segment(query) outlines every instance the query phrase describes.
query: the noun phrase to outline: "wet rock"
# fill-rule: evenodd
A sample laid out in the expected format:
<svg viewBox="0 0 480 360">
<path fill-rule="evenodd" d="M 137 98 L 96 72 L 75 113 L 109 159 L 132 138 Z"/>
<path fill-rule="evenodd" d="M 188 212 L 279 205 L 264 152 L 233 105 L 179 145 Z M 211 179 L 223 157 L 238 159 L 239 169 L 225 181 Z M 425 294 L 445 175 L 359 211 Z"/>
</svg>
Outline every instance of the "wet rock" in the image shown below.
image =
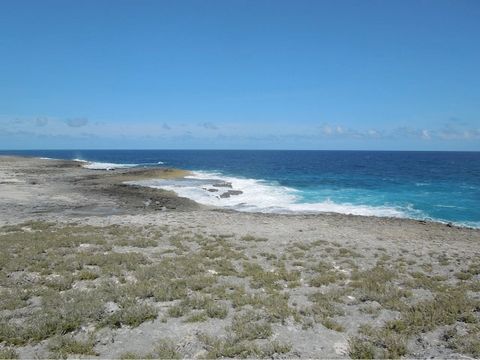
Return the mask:
<svg viewBox="0 0 480 360">
<path fill-rule="evenodd" d="M 218 182 L 220 183 L 216 183 L 211 186 L 217 187 L 221 187 L 232 188 L 232 183 L 228 182 Z"/>
<path fill-rule="evenodd" d="M 220 195 L 220 198 L 230 198 L 228 197 L 233 196 L 243 194 L 243 191 L 237 190 L 229 190 L 224 193 Z"/>
</svg>

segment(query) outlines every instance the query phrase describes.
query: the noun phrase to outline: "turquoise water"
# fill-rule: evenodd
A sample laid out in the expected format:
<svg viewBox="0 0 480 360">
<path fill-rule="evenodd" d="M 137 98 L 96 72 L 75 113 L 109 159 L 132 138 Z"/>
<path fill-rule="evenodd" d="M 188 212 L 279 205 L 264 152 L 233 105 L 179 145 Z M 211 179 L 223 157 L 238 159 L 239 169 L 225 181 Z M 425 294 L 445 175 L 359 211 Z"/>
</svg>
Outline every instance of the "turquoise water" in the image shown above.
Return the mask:
<svg viewBox="0 0 480 360">
<path fill-rule="evenodd" d="M 449 222 L 480 228 L 480 152 L 405 152 L 351 151 L 239 151 L 145 150 L 132 151 L 122 150 L 53 150 L 47 151 L 0 152 L 65 159 L 78 159 L 93 162 L 90 166 L 94 168 L 113 168 L 121 164 L 125 166 L 157 166 L 161 164 L 195 171 L 188 179 L 174 182 L 156 181 L 141 185 L 170 189 L 199 202 L 245 211 L 280 212 L 309 212 L 328 211 L 366 215 L 405 217 Z M 243 193 L 223 198 L 219 197 L 224 189 L 212 185 L 223 181 L 229 182 L 232 189 Z"/>
</svg>

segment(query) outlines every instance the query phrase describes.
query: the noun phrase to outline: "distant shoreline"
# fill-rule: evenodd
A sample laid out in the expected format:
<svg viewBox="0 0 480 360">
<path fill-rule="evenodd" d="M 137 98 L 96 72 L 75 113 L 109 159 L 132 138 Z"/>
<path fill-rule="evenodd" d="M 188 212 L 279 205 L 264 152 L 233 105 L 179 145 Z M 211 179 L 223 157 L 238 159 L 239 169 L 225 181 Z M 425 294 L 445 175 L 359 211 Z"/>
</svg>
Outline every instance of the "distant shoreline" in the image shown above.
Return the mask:
<svg viewBox="0 0 480 360">
<path fill-rule="evenodd" d="M 398 150 L 391 150 L 359 149 L 358 150 L 352 149 L 335 150 L 329 149 L 225 149 L 178 149 L 174 148 L 156 149 L 143 149 L 137 148 L 133 149 L 114 148 L 110 149 L 26 149 L 18 150 L 0 149 L 0 156 L 9 156 L 8 152 L 14 155 L 21 153 L 29 152 L 48 151 L 46 152 L 55 151 L 265 151 L 286 152 L 290 151 L 295 152 L 370 152 L 398 152 L 421 153 L 479 153 L 480 150 Z M 17 156 L 23 156 L 22 154 Z"/>
<path fill-rule="evenodd" d="M 87 166 L 92 169 L 116 169 L 134 167 L 139 168 L 170 167 L 192 171 L 191 182 L 170 182 L 164 189 L 176 191 L 178 195 L 186 197 L 201 204 L 242 211 L 313 214 L 329 212 L 367 216 L 395 217 L 437 222 L 480 229 L 480 211 L 475 200 L 480 194 L 479 169 L 480 159 L 478 153 L 454 152 L 317 151 L 192 151 L 188 150 L 176 151 L 161 150 L 113 151 L 108 150 L 96 151 L 53 150 L 49 151 L 25 151 L 24 155 L 37 156 L 61 159 L 76 159 L 90 162 Z M 231 190 L 237 195 L 218 198 L 223 193 L 211 188 L 212 182 L 223 180 L 232 184 Z M 151 184 L 162 189 L 162 180 Z"/>
<path fill-rule="evenodd" d="M 187 170 L 171 168 L 166 166 L 151 166 L 147 168 L 141 166 L 123 167 L 110 170 L 102 169 L 90 169 L 82 167 L 82 162 L 75 160 L 49 159 L 30 156 L 0 155 L 0 161 L 8 159 L 13 168 L 15 161 L 29 163 L 30 167 L 29 172 L 35 173 L 37 168 L 43 172 L 53 169 L 57 172 L 59 168 L 72 170 L 70 175 L 67 170 L 63 172 L 65 183 L 72 187 L 72 191 L 81 190 L 85 194 L 102 192 L 110 197 L 116 197 L 123 206 L 122 213 L 134 213 L 140 211 L 152 211 L 147 207 L 143 208 L 138 205 L 140 197 L 150 197 L 161 198 L 165 203 L 165 209 L 180 210 L 214 209 L 218 211 L 241 213 L 245 212 L 228 209 L 203 205 L 184 197 L 179 196 L 173 192 L 144 186 L 125 184 L 125 182 L 138 181 L 152 179 L 167 179 L 182 178 L 191 173 Z M 422 224 L 433 224 L 450 228 L 454 227 L 475 230 L 479 229 L 472 227 L 432 220 L 420 220 L 410 218 L 345 214 L 334 212 L 307 212 L 273 213 L 255 212 L 248 212 L 259 216 L 272 217 L 278 216 L 315 218 L 324 216 L 355 217 L 370 219 L 386 220 L 396 222 L 412 222 Z M 99 208 L 103 208 L 102 204 L 98 204 Z M 76 179 L 72 184 L 71 178 Z M 132 200 L 136 205 L 131 205 Z"/>
<path fill-rule="evenodd" d="M 269 218 L 279 217 L 308 218 L 312 219 L 326 217 L 333 217 L 341 219 L 354 219 L 385 223 L 426 225 L 449 229 L 454 228 L 476 231 L 480 233 L 480 229 L 431 220 L 421 220 L 406 218 L 354 215 L 331 212 L 273 213 L 251 212 L 244 212 L 222 208 L 202 205 L 190 199 L 178 196 L 175 192 L 151 188 L 147 186 L 127 185 L 125 181 L 129 181 L 164 178 L 163 179 L 181 178 L 189 174 L 188 170 L 177 169 L 161 166 L 144 168 L 140 167 L 121 168 L 113 170 L 96 170 L 83 168 L 81 163 L 75 160 L 43 159 L 37 157 L 23 156 L 0 155 L 0 162 L 3 166 L 3 175 L 15 172 L 15 164 L 21 164 L 30 173 L 39 173 L 56 177 L 57 182 L 61 178 L 62 190 L 73 193 L 80 192 L 88 199 L 88 205 L 80 206 L 74 205 L 73 209 L 90 208 L 96 206 L 101 209 L 107 209 L 101 202 L 102 197 L 106 197 L 108 203 L 114 201 L 119 208 L 112 212 L 125 214 L 148 213 L 160 209 L 180 211 L 187 211 L 212 210 L 216 212 L 243 214 L 251 214 L 255 216 Z M 51 212 L 67 210 L 64 205 L 54 204 Z M 48 191 L 55 193 L 54 183 L 47 185 Z M 144 204 L 150 198 L 154 199 L 150 208 Z M 88 210 L 79 212 L 88 216 Z M 97 194 L 103 196 L 97 198 L 91 196 Z M 60 178 L 58 175 L 59 169 L 62 169 Z M 0 174 L 0 184 L 2 184 L 2 178 Z M 91 214 L 98 214 L 96 210 Z M 23 190 L 28 193 L 28 188 Z"/>
</svg>

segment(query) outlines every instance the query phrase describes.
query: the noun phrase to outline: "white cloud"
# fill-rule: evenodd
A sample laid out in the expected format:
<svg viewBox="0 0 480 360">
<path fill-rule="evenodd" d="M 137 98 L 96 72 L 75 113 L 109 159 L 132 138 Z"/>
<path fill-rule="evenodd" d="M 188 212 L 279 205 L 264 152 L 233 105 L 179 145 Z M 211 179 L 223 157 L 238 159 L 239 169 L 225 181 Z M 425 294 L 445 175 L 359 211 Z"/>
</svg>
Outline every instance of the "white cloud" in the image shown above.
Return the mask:
<svg viewBox="0 0 480 360">
<path fill-rule="evenodd" d="M 200 123 L 199 126 L 209 130 L 216 130 L 219 128 L 216 125 L 210 122 L 203 122 L 205 123 Z"/>
<path fill-rule="evenodd" d="M 66 119 L 65 122 L 68 126 L 73 127 L 82 127 L 88 124 L 88 119 L 84 118 L 69 118 L 71 119 Z"/>
<path fill-rule="evenodd" d="M 49 119 L 47 118 L 39 117 L 41 118 L 36 118 L 35 121 L 35 125 L 41 127 L 46 126 L 48 123 Z"/>
<path fill-rule="evenodd" d="M 430 140 L 431 138 L 430 132 L 428 130 L 424 129 L 421 131 L 421 135 L 422 139 Z"/>
</svg>

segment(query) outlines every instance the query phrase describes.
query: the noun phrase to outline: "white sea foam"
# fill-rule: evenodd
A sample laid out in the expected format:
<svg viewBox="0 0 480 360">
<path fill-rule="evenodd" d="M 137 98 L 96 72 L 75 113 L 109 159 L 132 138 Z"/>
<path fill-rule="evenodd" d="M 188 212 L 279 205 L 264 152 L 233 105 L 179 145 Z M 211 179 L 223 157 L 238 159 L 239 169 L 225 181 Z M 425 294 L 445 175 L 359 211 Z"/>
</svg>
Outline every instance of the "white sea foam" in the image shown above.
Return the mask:
<svg viewBox="0 0 480 360">
<path fill-rule="evenodd" d="M 120 168 L 128 168 L 137 166 L 137 164 L 121 164 L 109 163 L 93 162 L 82 166 L 88 169 L 101 170 L 112 170 Z"/>
<path fill-rule="evenodd" d="M 217 206 L 248 212 L 281 213 L 306 213 L 331 212 L 355 215 L 393 217 L 407 217 L 407 213 L 394 207 L 382 206 L 357 205 L 346 203 L 340 204 L 327 199 L 323 202 L 311 203 L 300 202 L 301 198 L 298 190 L 260 180 L 231 177 L 209 172 L 194 172 L 191 176 L 187 176 L 183 179 L 175 180 L 146 180 L 126 183 L 173 191 L 182 197 L 187 197 L 201 204 Z M 229 191 L 233 193 L 227 197 L 221 197 L 227 195 Z"/>
<path fill-rule="evenodd" d="M 480 229 L 480 221 L 463 221 L 465 222 L 455 223 L 456 225 L 468 227 L 473 228 Z"/>
<path fill-rule="evenodd" d="M 91 162 L 80 159 L 74 159 L 74 161 L 81 162 L 83 163 L 82 167 L 89 169 L 96 170 L 112 170 L 122 168 L 128 168 L 138 166 L 138 164 L 119 164 L 115 163 L 95 162 Z"/>
</svg>

